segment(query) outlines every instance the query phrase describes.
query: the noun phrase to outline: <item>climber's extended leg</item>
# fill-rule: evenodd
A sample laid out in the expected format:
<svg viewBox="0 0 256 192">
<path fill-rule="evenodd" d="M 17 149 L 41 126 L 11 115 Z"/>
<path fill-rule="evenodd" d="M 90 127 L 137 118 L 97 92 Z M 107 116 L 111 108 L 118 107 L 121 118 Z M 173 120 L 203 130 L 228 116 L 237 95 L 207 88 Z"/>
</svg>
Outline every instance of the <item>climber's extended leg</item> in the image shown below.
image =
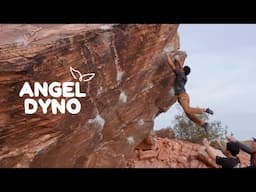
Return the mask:
<svg viewBox="0 0 256 192">
<path fill-rule="evenodd" d="M 184 92 L 180 94 L 179 93 L 178 100 L 182 107 L 185 113 L 192 114 L 203 114 L 204 111 L 205 113 L 205 109 L 200 108 L 196 108 L 190 107 L 189 102 L 190 102 L 189 99 L 189 95 L 185 92 Z"/>
<path fill-rule="evenodd" d="M 205 122 L 200 119 L 195 115 L 198 114 L 204 114 L 202 113 L 206 112 L 210 114 L 213 114 L 213 111 L 208 108 L 206 109 L 198 108 L 194 108 L 189 106 L 189 95 L 185 92 L 182 93 L 178 95 L 178 100 L 184 111 L 189 119 L 198 125 L 204 128 L 206 132 L 207 133 L 208 133 L 208 129 L 209 127 L 208 123 Z"/>
</svg>

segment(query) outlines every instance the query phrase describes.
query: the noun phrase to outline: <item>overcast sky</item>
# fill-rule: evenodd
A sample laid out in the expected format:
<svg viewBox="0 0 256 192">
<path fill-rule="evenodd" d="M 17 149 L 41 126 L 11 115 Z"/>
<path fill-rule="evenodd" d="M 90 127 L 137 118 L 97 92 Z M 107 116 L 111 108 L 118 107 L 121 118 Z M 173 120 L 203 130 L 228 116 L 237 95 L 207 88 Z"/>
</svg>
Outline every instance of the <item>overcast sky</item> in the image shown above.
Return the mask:
<svg viewBox="0 0 256 192">
<path fill-rule="evenodd" d="M 255 124 L 256 114 L 256 30 L 256 24 L 180 24 L 179 30 L 181 49 L 187 52 L 188 56 L 184 64 L 191 66 L 191 73 L 188 77 L 188 81 L 186 89 L 190 96 L 191 100 L 191 106 L 211 107 L 214 111 L 215 115 L 210 117 L 210 121 L 221 120 L 222 124 L 228 126 L 228 133 L 233 132 L 238 139 L 251 139 L 252 135 L 256 137 L 256 128 Z M 169 111 L 158 116 L 155 121 L 155 129 L 163 128 L 171 125 L 177 111 L 177 107 L 171 107 Z"/>
</svg>

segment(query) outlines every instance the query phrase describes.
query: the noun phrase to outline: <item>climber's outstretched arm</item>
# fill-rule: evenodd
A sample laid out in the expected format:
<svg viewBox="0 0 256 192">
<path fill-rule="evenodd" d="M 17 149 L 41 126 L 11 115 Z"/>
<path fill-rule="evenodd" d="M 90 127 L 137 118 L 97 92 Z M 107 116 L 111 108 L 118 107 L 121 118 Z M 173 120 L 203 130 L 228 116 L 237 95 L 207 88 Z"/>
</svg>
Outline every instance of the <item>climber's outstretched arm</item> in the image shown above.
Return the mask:
<svg viewBox="0 0 256 192">
<path fill-rule="evenodd" d="M 221 140 L 219 137 L 217 140 L 217 144 L 220 151 L 221 149 L 221 151 L 224 155 L 226 151 L 226 148 L 222 145 Z"/>
<path fill-rule="evenodd" d="M 206 148 L 206 150 L 210 157 L 214 160 L 216 160 L 217 153 L 216 155 L 215 151 L 210 145 L 209 141 L 205 138 L 204 138 L 202 142 L 203 142 L 203 144 Z"/>
<path fill-rule="evenodd" d="M 174 71 L 176 68 L 172 60 L 168 54 L 166 53 L 168 63 L 172 70 Z"/>
<path fill-rule="evenodd" d="M 183 67 L 181 63 L 182 62 L 177 62 L 179 66 L 180 71 L 182 68 L 183 70 Z"/>
<path fill-rule="evenodd" d="M 229 136 L 227 137 L 228 141 L 237 142 L 239 145 L 240 149 L 249 154 L 253 154 L 253 150 L 251 148 L 244 144 L 238 141 L 235 137 L 231 136 Z"/>
</svg>

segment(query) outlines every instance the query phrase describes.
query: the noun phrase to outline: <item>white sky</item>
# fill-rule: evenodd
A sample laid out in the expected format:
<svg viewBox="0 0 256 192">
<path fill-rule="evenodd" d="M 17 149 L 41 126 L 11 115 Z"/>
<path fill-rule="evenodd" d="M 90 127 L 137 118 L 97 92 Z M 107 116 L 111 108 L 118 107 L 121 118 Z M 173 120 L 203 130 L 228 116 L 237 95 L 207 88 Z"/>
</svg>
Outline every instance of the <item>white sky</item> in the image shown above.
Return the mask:
<svg viewBox="0 0 256 192">
<path fill-rule="evenodd" d="M 184 64 L 191 66 L 191 73 L 188 77 L 188 82 L 186 86 L 186 91 L 190 94 L 191 100 L 191 106 L 209 107 L 214 110 L 215 115 L 210 117 L 210 121 L 221 120 L 222 124 L 228 126 L 228 133 L 233 132 L 238 139 L 251 139 L 252 136 L 256 136 L 256 126 L 254 125 L 256 117 L 256 29 L 256 24 L 180 24 L 179 30 L 181 49 L 187 52 L 188 56 Z M 177 114 L 177 107 L 171 107 L 169 111 L 158 116 L 155 120 L 155 129 L 164 128 L 172 124 L 175 114 Z"/>
</svg>

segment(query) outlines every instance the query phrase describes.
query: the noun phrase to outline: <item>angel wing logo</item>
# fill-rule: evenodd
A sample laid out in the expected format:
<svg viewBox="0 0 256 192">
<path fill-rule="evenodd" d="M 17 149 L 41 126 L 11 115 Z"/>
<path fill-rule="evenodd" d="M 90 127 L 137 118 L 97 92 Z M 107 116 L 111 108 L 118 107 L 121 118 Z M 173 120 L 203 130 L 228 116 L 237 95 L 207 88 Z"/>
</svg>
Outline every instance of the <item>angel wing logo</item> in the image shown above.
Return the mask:
<svg viewBox="0 0 256 192">
<path fill-rule="evenodd" d="M 87 82 L 91 80 L 95 77 L 95 73 L 89 73 L 83 74 L 79 71 L 71 67 L 70 68 L 70 72 L 73 77 L 73 78 L 77 80 L 78 79 L 81 83 L 82 81 Z"/>
</svg>

